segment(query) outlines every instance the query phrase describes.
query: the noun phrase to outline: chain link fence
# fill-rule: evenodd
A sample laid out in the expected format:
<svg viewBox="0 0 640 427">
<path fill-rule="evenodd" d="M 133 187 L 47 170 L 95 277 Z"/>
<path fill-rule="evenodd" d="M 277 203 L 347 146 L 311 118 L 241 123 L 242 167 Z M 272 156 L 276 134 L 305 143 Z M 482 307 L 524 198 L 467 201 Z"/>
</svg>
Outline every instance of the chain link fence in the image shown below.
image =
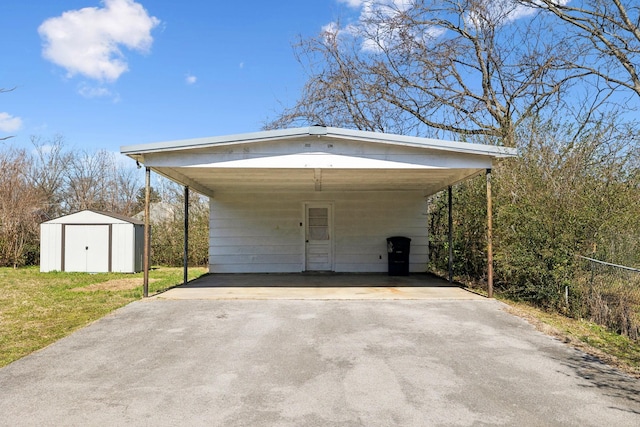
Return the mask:
<svg viewBox="0 0 640 427">
<path fill-rule="evenodd" d="M 620 334 L 625 335 L 634 340 L 640 340 L 640 269 L 614 264 L 583 256 L 578 256 L 578 269 L 575 282 L 577 286 L 572 293 L 571 299 L 567 288 L 566 301 L 568 308 L 576 314 L 585 317 Z"/>
</svg>

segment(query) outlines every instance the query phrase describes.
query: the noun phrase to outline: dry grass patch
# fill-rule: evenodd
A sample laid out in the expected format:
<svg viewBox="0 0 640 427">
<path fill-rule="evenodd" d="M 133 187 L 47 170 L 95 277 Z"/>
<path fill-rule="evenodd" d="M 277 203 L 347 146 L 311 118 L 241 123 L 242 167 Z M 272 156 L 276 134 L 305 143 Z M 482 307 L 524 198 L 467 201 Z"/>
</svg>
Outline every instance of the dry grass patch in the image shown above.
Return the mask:
<svg viewBox="0 0 640 427">
<path fill-rule="evenodd" d="M 508 304 L 506 311 L 526 320 L 538 330 L 559 340 L 579 350 L 596 357 L 606 364 L 613 366 L 634 377 L 640 378 L 640 343 L 615 333 L 608 331 L 600 325 L 583 320 L 572 319 L 556 313 L 549 313 L 522 303 L 510 301 L 502 301 Z"/>
<path fill-rule="evenodd" d="M 72 289 L 72 291 L 77 292 L 109 291 L 114 291 L 131 290 L 143 286 L 143 279 L 139 278 L 124 278 L 120 279 L 113 279 L 100 283 L 96 283 L 86 286 Z M 157 282 L 160 279 L 149 279 L 149 283 Z"/>
</svg>

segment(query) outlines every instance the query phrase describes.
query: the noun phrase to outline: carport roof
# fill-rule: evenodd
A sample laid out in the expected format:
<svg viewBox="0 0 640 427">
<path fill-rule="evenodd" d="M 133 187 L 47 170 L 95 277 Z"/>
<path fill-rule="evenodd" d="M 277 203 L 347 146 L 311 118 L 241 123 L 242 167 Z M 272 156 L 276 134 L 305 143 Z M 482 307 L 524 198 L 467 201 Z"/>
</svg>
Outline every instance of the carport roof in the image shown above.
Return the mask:
<svg viewBox="0 0 640 427">
<path fill-rule="evenodd" d="M 493 159 L 517 156 L 516 149 L 503 147 L 320 126 L 306 127 L 125 146 L 121 147 L 121 152 L 166 177 L 208 196 L 218 191 L 251 192 L 275 191 L 375 191 L 422 190 L 429 195 L 492 167 Z"/>
<path fill-rule="evenodd" d="M 442 150 L 463 153 L 488 155 L 494 157 L 512 157 L 517 155 L 516 149 L 498 146 L 451 141 L 409 136 L 322 126 L 305 127 L 275 130 L 210 137 L 122 146 L 121 153 L 137 160 L 145 153 L 152 153 L 174 151 L 237 144 L 241 144 L 310 137 L 320 137 L 358 141 L 374 142 L 422 148 L 436 150 Z"/>
</svg>

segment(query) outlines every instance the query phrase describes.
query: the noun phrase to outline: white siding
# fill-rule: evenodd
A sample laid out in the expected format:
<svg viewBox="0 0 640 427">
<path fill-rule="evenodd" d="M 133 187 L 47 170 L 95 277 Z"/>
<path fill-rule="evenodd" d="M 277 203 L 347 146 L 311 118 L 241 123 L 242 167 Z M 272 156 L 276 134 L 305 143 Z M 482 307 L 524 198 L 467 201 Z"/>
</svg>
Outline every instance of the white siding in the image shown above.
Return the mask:
<svg viewBox="0 0 640 427">
<path fill-rule="evenodd" d="M 421 192 L 305 192 L 301 193 L 240 194 L 220 193 L 210 200 L 211 213 L 210 226 L 210 271 L 218 273 L 263 272 L 299 272 L 304 270 L 304 203 L 318 201 L 334 203 L 334 242 L 335 272 L 386 272 L 388 267 L 386 244 L 386 238 L 398 235 L 411 237 L 410 272 L 425 272 L 428 259 L 426 202 Z"/>
<path fill-rule="evenodd" d="M 112 243 L 111 266 L 112 272 L 134 272 L 134 228 L 133 224 L 112 224 Z"/>
<path fill-rule="evenodd" d="M 64 271 L 71 272 L 88 272 L 93 273 L 109 271 L 109 224 L 97 225 L 75 225 L 67 224 L 64 228 L 64 238 L 65 242 L 64 255 Z"/>
<path fill-rule="evenodd" d="M 62 224 L 41 224 L 40 228 L 41 232 L 40 245 L 40 272 L 61 271 L 62 269 L 61 249 L 62 247 Z"/>
</svg>

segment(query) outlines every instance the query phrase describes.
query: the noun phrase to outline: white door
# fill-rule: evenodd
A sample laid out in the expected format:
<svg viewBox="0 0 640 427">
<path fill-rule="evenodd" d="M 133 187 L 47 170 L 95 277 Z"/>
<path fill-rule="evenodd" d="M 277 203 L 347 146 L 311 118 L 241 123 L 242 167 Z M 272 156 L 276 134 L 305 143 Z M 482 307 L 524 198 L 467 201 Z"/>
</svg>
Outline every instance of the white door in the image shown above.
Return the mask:
<svg viewBox="0 0 640 427">
<path fill-rule="evenodd" d="M 65 225 L 65 271 L 70 272 L 109 272 L 109 225 Z"/>
<path fill-rule="evenodd" d="M 333 268 L 332 219 L 331 204 L 310 203 L 305 205 L 306 228 L 305 231 L 305 271 L 331 271 Z"/>
</svg>

